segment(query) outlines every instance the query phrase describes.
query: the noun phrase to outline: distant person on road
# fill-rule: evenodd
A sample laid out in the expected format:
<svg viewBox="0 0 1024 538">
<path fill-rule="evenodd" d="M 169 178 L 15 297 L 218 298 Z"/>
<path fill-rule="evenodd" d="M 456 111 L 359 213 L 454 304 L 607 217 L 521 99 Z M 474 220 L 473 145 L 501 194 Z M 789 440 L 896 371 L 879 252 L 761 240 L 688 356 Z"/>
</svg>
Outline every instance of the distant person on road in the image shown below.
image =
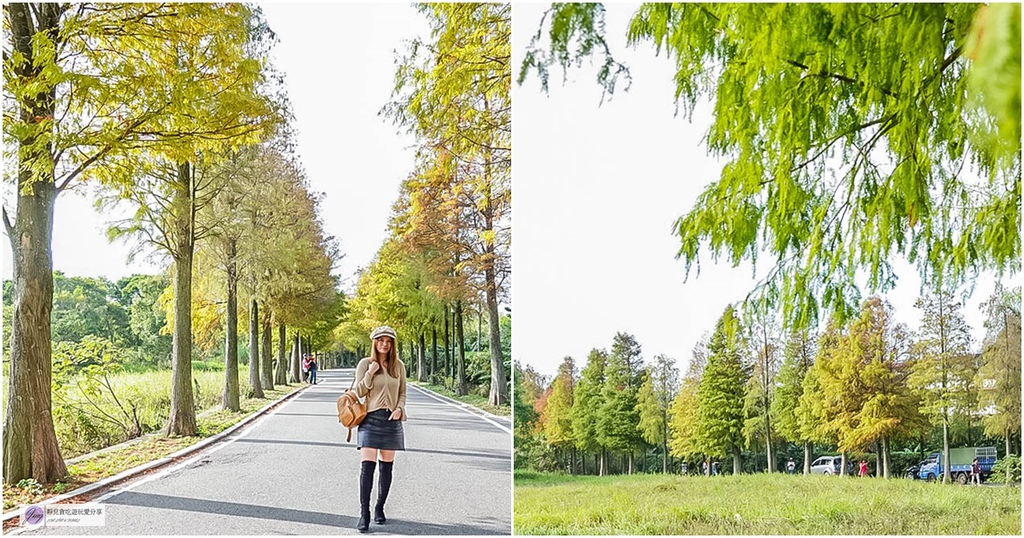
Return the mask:
<svg viewBox="0 0 1024 538">
<path fill-rule="evenodd" d="M 718 472 L 718 464 L 717 460 L 712 462 L 711 469 L 711 475 L 713 476 L 717 476 Z"/>
<path fill-rule="evenodd" d="M 859 463 L 859 470 L 858 477 L 866 477 L 868 474 L 868 463 L 862 459 Z"/>
<path fill-rule="evenodd" d="M 375 504 L 373 521 L 377 524 L 385 524 L 384 506 L 391 486 L 393 466 L 396 451 L 405 449 L 402 422 L 406 420 L 406 372 L 404 364 L 396 357 L 396 332 L 388 326 L 379 326 L 371 332 L 371 356 L 363 359 L 357 365 L 355 377 L 357 395 L 366 397 L 366 417 L 358 427 L 357 446 L 361 453 L 360 496 L 360 517 L 356 529 L 363 534 L 368 531 L 370 517 L 369 504 L 375 467 L 380 467 L 378 496 Z"/>
<path fill-rule="evenodd" d="M 309 355 L 309 364 L 308 366 L 310 381 L 311 384 L 317 384 L 317 373 L 318 367 L 315 356 Z"/>
<path fill-rule="evenodd" d="M 793 459 L 789 457 L 789 459 L 786 466 L 786 470 L 787 474 L 793 474 L 795 470 L 795 463 Z"/>
<path fill-rule="evenodd" d="M 706 476 L 709 475 L 709 464 L 707 460 L 704 460 L 702 464 L 702 474 Z"/>
<path fill-rule="evenodd" d="M 981 469 L 980 464 L 978 458 L 974 458 L 974 459 L 971 465 L 971 482 L 976 485 L 980 486 L 981 482 Z"/>
<path fill-rule="evenodd" d="M 308 381 L 309 375 L 309 368 L 310 364 L 309 359 L 309 354 L 304 354 L 302 358 L 301 365 L 303 381 Z"/>
</svg>

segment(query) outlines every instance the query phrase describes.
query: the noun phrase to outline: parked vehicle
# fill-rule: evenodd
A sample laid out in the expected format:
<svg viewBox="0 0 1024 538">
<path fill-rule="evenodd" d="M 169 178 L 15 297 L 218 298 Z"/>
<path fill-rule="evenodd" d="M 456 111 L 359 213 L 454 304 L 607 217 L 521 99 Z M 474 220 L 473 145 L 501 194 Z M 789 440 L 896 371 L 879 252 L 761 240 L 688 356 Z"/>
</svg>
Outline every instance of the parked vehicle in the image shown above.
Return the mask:
<svg viewBox="0 0 1024 538">
<path fill-rule="evenodd" d="M 974 459 L 978 459 L 981 470 L 981 480 L 985 481 L 991 473 L 992 467 L 997 458 L 996 447 L 966 447 L 950 449 L 951 478 L 961 484 L 967 484 L 971 477 L 971 466 Z M 942 475 L 944 466 L 941 452 L 931 453 L 928 459 L 921 463 L 918 473 L 919 478 L 929 481 L 938 480 Z"/>
<path fill-rule="evenodd" d="M 907 468 L 903 474 L 904 478 L 911 479 L 911 480 L 919 478 L 919 473 L 922 466 L 927 463 L 928 459 L 917 464 L 911 466 Z"/>
<path fill-rule="evenodd" d="M 842 456 L 823 456 L 815 460 L 810 467 L 810 474 L 840 475 L 842 460 Z M 852 462 L 848 462 L 846 475 L 853 475 L 853 466 Z"/>
</svg>

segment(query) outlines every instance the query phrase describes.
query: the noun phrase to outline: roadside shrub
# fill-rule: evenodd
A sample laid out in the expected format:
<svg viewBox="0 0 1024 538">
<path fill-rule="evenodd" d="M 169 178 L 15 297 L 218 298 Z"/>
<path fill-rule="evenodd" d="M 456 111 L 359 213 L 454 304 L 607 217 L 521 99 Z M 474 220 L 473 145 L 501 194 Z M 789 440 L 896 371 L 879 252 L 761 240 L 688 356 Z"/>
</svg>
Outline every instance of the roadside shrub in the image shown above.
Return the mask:
<svg viewBox="0 0 1024 538">
<path fill-rule="evenodd" d="M 1021 460 L 1020 456 L 1010 454 L 999 460 L 993 465 L 991 474 L 988 479 L 989 482 L 1004 483 L 1008 483 L 1016 485 L 1020 485 L 1021 481 Z"/>
<path fill-rule="evenodd" d="M 525 468 L 540 472 L 564 472 L 564 468 L 560 464 L 556 455 L 554 448 L 539 442 L 535 442 L 522 447 L 517 453 L 516 462 L 516 468 Z M 525 465 L 519 465 L 520 458 L 524 460 Z"/>
</svg>

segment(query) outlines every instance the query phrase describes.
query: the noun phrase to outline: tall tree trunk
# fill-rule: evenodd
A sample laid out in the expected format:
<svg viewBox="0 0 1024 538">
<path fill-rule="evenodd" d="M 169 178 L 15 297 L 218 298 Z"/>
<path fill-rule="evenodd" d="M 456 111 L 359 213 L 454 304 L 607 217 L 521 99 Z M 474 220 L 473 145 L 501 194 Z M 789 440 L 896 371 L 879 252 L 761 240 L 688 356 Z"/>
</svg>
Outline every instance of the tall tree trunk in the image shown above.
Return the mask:
<svg viewBox="0 0 1024 538">
<path fill-rule="evenodd" d="M 278 347 L 275 374 L 275 383 L 282 385 L 287 383 L 286 373 L 287 369 L 286 347 L 287 337 L 286 327 L 284 323 L 278 324 Z"/>
<path fill-rule="evenodd" d="M 803 446 L 804 450 L 803 473 L 805 475 L 810 475 L 810 470 L 812 451 L 812 444 L 809 442 L 805 442 Z"/>
<path fill-rule="evenodd" d="M 481 350 L 482 332 L 482 324 L 483 312 L 478 309 L 476 313 L 477 313 L 477 333 L 476 338 L 475 351 L 479 352 Z"/>
<path fill-rule="evenodd" d="M 261 333 L 262 343 L 260 367 L 261 371 L 261 387 L 266 390 L 274 390 L 272 348 L 271 314 L 268 308 L 264 307 L 262 313 L 262 322 Z"/>
<path fill-rule="evenodd" d="M 259 359 L 259 317 L 258 304 L 257 299 L 251 299 L 249 322 L 249 357 L 248 372 L 249 382 L 252 389 L 254 398 L 265 398 L 262 388 L 260 376 Z"/>
<path fill-rule="evenodd" d="M 430 376 L 429 378 L 431 382 L 436 382 L 435 378 L 437 371 L 437 357 L 438 353 L 437 338 L 437 333 L 436 326 L 432 325 L 431 331 L 432 335 L 432 353 L 430 365 Z"/>
<path fill-rule="evenodd" d="M 662 474 L 669 474 L 669 417 L 663 413 L 662 418 Z"/>
<path fill-rule="evenodd" d="M 451 377 L 450 371 L 451 357 L 450 353 L 451 347 L 450 343 L 451 341 L 449 323 L 449 310 L 447 302 L 444 306 L 444 346 L 445 350 L 444 359 L 444 377 Z"/>
<path fill-rule="evenodd" d="M 741 474 L 742 468 L 741 452 L 739 446 L 734 446 L 732 451 L 733 467 L 733 474 L 737 475 Z"/>
<path fill-rule="evenodd" d="M 13 252 L 13 307 L 10 343 L 10 365 L 3 433 L 3 479 L 5 484 L 14 484 L 23 479 L 32 478 L 41 483 L 52 483 L 68 474 L 58 446 L 52 419 L 51 368 L 51 314 L 53 298 L 52 259 L 52 235 L 54 210 L 57 193 L 52 166 L 38 166 L 50 161 L 51 145 L 36 149 L 38 136 L 49 136 L 53 129 L 17 141 L 25 160 L 19 160 L 16 219 L 12 227 L 5 207 L 3 211 L 3 221 Z M 15 76 L 34 78 L 40 74 L 43 65 L 35 65 L 32 41 L 36 33 L 47 33 L 57 41 L 62 7 L 57 4 L 39 4 L 34 23 L 29 3 L 13 3 L 4 6 L 10 22 L 8 38 L 14 50 L 21 53 L 26 61 L 13 68 Z M 33 123 L 54 118 L 55 90 L 44 88 L 34 96 L 25 95 L 18 110 L 23 121 Z"/>
<path fill-rule="evenodd" d="M 465 373 L 465 364 L 463 320 L 462 301 L 456 301 L 455 311 L 457 320 L 455 326 L 457 351 L 456 355 L 457 361 L 457 381 L 456 392 L 459 396 L 468 394 L 468 386 Z"/>
<path fill-rule="evenodd" d="M 418 366 L 417 368 L 416 379 L 421 382 L 425 381 L 425 353 L 426 355 L 425 336 L 422 330 L 419 335 Z"/>
<path fill-rule="evenodd" d="M 887 479 L 892 477 L 889 441 L 888 436 L 883 436 L 881 440 L 882 444 L 882 459 L 883 477 Z"/>
<path fill-rule="evenodd" d="M 489 329 L 489 341 L 491 364 L 491 383 L 489 395 L 489 402 L 493 405 L 503 405 L 509 402 L 507 384 L 504 369 L 504 359 L 501 347 L 500 320 L 498 310 L 496 277 L 492 261 L 485 265 L 486 293 L 486 304 L 488 313 Z M 489 246 L 490 259 L 493 260 L 494 248 Z"/>
<path fill-rule="evenodd" d="M 172 390 L 167 435 L 192 436 L 196 435 L 196 422 L 193 393 L 191 365 L 192 344 L 191 321 L 191 287 L 194 246 L 194 186 L 191 167 L 187 161 L 178 165 L 178 184 L 171 203 L 176 215 L 175 222 L 176 250 L 173 254 L 174 264 L 174 326 L 172 338 Z"/>
<path fill-rule="evenodd" d="M 301 379 L 298 366 L 299 346 L 298 333 L 296 332 L 292 339 L 291 351 L 289 355 L 289 361 L 287 366 L 287 370 L 289 375 L 288 379 L 288 383 L 297 383 Z"/>
<path fill-rule="evenodd" d="M 228 256 L 227 275 L 227 296 L 225 338 L 225 385 L 222 400 L 222 409 L 236 412 L 240 410 L 238 373 L 239 374 L 238 362 L 237 299 L 237 285 L 236 240 L 229 238 L 226 242 Z"/>
<path fill-rule="evenodd" d="M 943 421 L 942 425 L 943 431 L 943 450 L 942 454 L 943 464 L 943 483 L 949 483 L 951 479 L 951 464 L 949 457 L 950 452 L 949 447 L 948 417 L 945 409 L 943 409 Z"/>
</svg>

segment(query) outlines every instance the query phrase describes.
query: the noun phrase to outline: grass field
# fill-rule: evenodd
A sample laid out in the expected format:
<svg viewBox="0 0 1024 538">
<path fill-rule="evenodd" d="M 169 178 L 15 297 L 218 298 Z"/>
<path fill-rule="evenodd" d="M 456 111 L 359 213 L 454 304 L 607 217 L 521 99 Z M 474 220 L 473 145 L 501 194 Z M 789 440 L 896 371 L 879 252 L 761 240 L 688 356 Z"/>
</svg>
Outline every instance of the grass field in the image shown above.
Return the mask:
<svg viewBox="0 0 1024 538">
<path fill-rule="evenodd" d="M 577 477 L 516 471 L 514 481 L 514 534 L 708 535 L 713 534 L 867 534 L 874 535 L 905 534 L 959 535 L 976 534 L 1021 534 L 1021 489 L 1013 487 L 980 487 L 945 485 L 900 479 L 887 480 L 793 475 L 746 475 L 711 477 L 644 475 L 600 477 Z"/>
</svg>

